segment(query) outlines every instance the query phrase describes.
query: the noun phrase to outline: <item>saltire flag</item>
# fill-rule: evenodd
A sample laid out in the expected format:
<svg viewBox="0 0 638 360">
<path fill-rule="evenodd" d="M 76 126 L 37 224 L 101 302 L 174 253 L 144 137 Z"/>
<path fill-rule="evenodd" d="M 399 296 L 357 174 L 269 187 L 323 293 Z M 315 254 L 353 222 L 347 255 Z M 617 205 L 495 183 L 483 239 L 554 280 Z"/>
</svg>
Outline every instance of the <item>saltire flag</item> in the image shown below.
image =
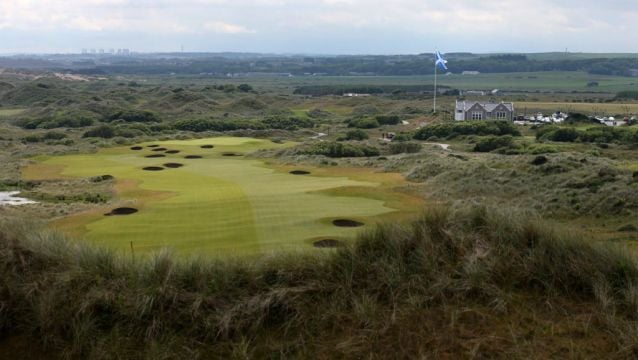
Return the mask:
<svg viewBox="0 0 638 360">
<path fill-rule="evenodd" d="M 446 60 L 443 58 L 441 53 L 437 50 L 436 52 L 435 50 L 435 58 L 436 60 L 435 64 L 442 70 L 448 70 L 447 65 L 446 67 L 447 60 Z"/>
</svg>

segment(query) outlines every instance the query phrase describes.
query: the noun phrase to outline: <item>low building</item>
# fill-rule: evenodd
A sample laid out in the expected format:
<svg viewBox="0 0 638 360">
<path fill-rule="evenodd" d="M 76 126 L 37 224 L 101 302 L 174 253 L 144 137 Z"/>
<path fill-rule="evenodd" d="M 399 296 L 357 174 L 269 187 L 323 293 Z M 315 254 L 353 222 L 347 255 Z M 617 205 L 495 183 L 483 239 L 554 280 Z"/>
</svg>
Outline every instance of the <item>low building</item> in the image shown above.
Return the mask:
<svg viewBox="0 0 638 360">
<path fill-rule="evenodd" d="M 455 114 L 455 120 L 459 121 L 474 120 L 500 120 L 513 121 L 514 117 L 514 104 L 510 102 L 491 103 L 487 102 L 464 101 L 456 101 Z"/>
</svg>

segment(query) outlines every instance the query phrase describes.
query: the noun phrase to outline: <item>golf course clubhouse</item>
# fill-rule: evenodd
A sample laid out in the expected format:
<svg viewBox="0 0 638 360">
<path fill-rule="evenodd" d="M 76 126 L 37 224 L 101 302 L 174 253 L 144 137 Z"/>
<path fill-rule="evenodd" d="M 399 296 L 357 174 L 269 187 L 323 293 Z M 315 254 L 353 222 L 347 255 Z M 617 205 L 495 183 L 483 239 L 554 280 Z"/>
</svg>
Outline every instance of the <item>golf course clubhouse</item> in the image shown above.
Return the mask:
<svg viewBox="0 0 638 360">
<path fill-rule="evenodd" d="M 514 115 L 514 104 L 510 102 L 491 103 L 472 101 L 458 101 L 457 99 L 455 109 L 455 120 L 459 121 L 474 120 L 502 120 L 513 121 Z"/>
</svg>

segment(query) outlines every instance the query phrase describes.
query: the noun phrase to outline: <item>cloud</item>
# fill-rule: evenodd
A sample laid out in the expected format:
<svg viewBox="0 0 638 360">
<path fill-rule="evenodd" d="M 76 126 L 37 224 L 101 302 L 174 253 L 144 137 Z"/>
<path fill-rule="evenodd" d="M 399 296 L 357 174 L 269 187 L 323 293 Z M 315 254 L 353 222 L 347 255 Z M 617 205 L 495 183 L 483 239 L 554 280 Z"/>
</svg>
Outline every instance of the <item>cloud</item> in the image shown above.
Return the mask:
<svg viewBox="0 0 638 360">
<path fill-rule="evenodd" d="M 247 28 L 243 26 L 239 25 L 217 21 L 215 22 L 208 22 L 203 24 L 203 28 L 208 31 L 215 33 L 226 34 L 251 34 L 257 32 Z"/>
<path fill-rule="evenodd" d="M 376 53 L 427 50 L 433 47 L 433 41 L 450 51 L 537 51 L 576 48 L 583 51 L 638 51 L 638 34 L 631 27 L 638 13 L 632 0 L 492 0 L 488 1 L 462 0 L 449 1 L 433 0 L 0 0 L 0 39 L 15 31 L 30 32 L 45 32 L 51 38 L 62 38 L 72 32 L 87 38 L 113 39 L 119 43 L 124 38 L 136 48 L 136 40 L 148 35 L 166 38 L 182 36 L 184 43 L 214 33 L 216 41 L 228 40 L 216 46 L 244 46 L 243 50 L 249 51 L 258 44 L 260 49 L 296 51 L 306 49 L 326 53 L 337 51 Z M 253 39 L 253 43 L 239 43 L 237 39 Z M 212 40 L 198 40 L 203 48 Z M 150 45 L 139 40 L 137 44 Z"/>
</svg>

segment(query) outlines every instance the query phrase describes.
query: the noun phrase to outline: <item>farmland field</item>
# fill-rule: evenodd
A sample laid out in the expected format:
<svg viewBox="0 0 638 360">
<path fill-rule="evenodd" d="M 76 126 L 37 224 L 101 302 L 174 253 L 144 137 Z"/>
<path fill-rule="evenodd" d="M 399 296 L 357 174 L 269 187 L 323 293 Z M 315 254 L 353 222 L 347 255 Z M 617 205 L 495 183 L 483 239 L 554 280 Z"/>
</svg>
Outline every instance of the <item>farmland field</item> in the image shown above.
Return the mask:
<svg viewBox="0 0 638 360">
<path fill-rule="evenodd" d="M 438 74 L 439 85 L 464 90 L 489 90 L 493 89 L 525 91 L 547 91 L 611 93 L 626 90 L 638 90 L 638 78 L 630 77 L 591 74 L 577 71 L 548 71 L 544 72 L 496 73 L 484 73 L 477 75 L 468 75 L 454 74 L 448 75 Z M 326 85 L 335 86 L 399 86 L 428 85 L 433 84 L 434 79 L 433 75 L 418 75 L 414 76 L 304 76 L 282 77 L 253 77 L 249 80 L 255 87 L 264 90 L 276 90 L 284 92 L 292 92 L 296 87 L 309 85 L 320 86 Z M 246 81 L 245 77 L 237 79 L 225 79 L 224 82 L 239 84 Z M 193 81 L 193 77 L 185 76 L 177 80 L 186 83 Z M 588 87 L 587 84 L 592 81 L 597 82 L 598 87 Z M 159 83 L 159 79 L 149 79 L 149 83 Z"/>
<path fill-rule="evenodd" d="M 167 247 L 191 254 L 230 252 L 235 253 L 261 253 L 284 249 L 312 249 L 313 241 L 325 239 L 350 240 L 361 227 L 337 227 L 331 222 L 336 219 L 348 219 L 367 224 L 373 223 L 375 216 L 394 212 L 381 195 L 380 184 L 394 179 L 394 174 L 371 174 L 367 181 L 361 176 L 331 176 L 317 169 L 321 176 L 288 174 L 289 168 L 269 168 L 261 161 L 227 154 L 242 155 L 254 150 L 266 148 L 285 148 L 292 143 L 276 144 L 266 140 L 227 137 L 184 141 L 166 141 L 153 143 L 159 147 L 141 144 L 142 150 L 132 150 L 128 147 L 106 149 L 94 154 L 39 158 L 40 162 L 24 169 L 25 179 L 48 179 L 64 177 L 88 177 L 107 174 L 115 177 L 118 205 L 91 211 L 56 221 L 53 225 L 71 234 L 82 235 L 92 242 L 121 250 L 128 250 L 132 241 L 135 251 L 142 252 Z M 135 214 L 104 216 L 115 207 L 139 210 Z M 175 154 L 165 153 L 161 148 L 180 152 Z M 177 168 L 170 168 L 169 163 L 184 165 Z M 202 156 L 202 158 L 186 159 L 189 155 Z M 154 171 L 144 171 L 148 167 L 156 167 Z M 348 188 L 348 195 L 339 191 Z M 314 172 L 312 168 L 304 167 L 306 171 Z M 215 148 L 201 148 L 207 145 Z"/>
</svg>

